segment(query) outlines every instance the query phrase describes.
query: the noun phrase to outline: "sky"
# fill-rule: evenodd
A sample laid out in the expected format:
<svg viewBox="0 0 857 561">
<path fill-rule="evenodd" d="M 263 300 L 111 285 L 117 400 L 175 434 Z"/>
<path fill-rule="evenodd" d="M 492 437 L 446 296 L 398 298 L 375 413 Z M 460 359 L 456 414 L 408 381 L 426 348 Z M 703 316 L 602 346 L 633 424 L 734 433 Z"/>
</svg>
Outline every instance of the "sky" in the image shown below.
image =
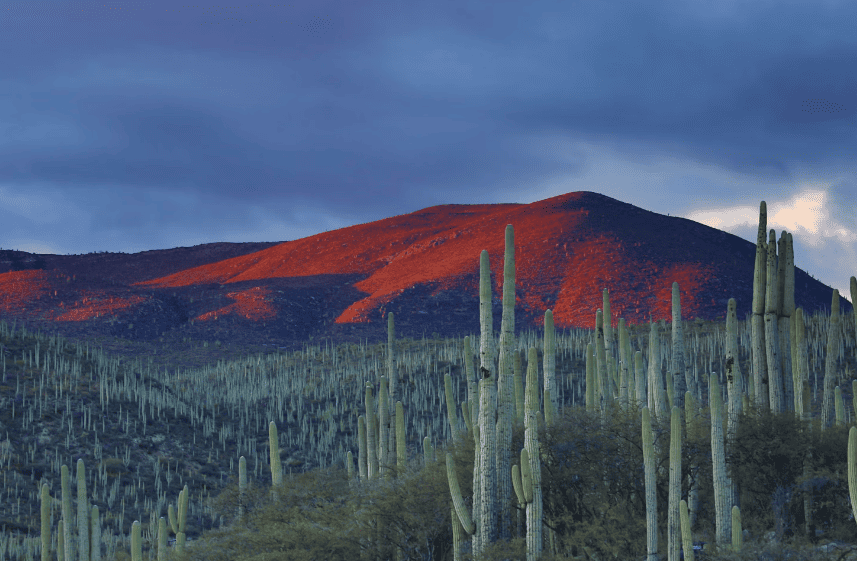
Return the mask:
<svg viewBox="0 0 857 561">
<path fill-rule="evenodd" d="M 849 278 L 857 273 L 857 96 L 857 1 L 556 0 L 308 1 L 274 4 L 184 4 L 180 1 L 0 0 L 0 247 L 38 253 L 136 252 L 217 242 L 287 241 L 443 204 L 529 203 L 573 191 L 594 191 L 654 212 L 688 218 L 756 242 L 759 202 L 767 201 L 768 228 L 793 233 L 796 265 L 850 299 Z"/>
</svg>

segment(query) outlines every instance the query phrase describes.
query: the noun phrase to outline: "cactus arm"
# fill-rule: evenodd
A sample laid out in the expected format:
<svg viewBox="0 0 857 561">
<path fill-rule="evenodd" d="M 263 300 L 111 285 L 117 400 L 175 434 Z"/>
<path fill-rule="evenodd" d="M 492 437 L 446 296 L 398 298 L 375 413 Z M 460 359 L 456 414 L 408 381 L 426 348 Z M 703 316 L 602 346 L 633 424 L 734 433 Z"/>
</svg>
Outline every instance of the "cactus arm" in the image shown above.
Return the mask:
<svg viewBox="0 0 857 561">
<path fill-rule="evenodd" d="M 472 536 L 475 532 L 475 527 L 470 515 L 465 506 L 458 481 L 454 461 L 451 454 L 447 452 L 446 459 L 447 475 L 452 499 L 455 511 L 465 531 Z"/>
</svg>

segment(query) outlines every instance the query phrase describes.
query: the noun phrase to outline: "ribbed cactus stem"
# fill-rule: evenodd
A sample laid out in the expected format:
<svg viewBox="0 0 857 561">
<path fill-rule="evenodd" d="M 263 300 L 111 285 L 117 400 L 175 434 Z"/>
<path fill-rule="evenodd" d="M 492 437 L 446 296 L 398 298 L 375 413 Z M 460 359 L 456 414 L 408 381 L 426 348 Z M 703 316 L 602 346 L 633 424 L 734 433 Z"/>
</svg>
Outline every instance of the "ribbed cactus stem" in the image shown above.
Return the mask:
<svg viewBox="0 0 857 561">
<path fill-rule="evenodd" d="M 780 368 L 778 314 L 779 293 L 777 259 L 776 251 L 777 247 L 775 230 L 771 230 L 767 247 L 767 256 L 766 271 L 767 275 L 765 303 L 765 345 L 768 374 L 769 399 L 771 412 L 778 414 L 782 413 L 784 404 L 783 395 L 782 376 Z"/>
<path fill-rule="evenodd" d="M 389 465 L 390 459 L 388 456 L 389 434 L 390 424 L 388 403 L 389 399 L 387 387 L 387 379 L 383 375 L 380 380 L 379 395 L 378 394 L 379 428 L 379 474 L 385 478 L 389 477 Z"/>
<path fill-rule="evenodd" d="M 51 500 L 48 485 L 43 483 L 40 490 L 40 502 L 41 500 L 40 521 L 41 561 L 51 561 L 50 549 L 51 541 L 50 530 L 50 512 Z"/>
<path fill-rule="evenodd" d="M 86 488 L 85 467 L 84 463 L 82 459 L 78 459 L 76 466 L 78 506 L 77 520 L 78 524 L 78 552 L 80 561 L 90 561 L 90 545 L 89 541 L 90 523 L 89 517 L 90 513 L 90 506 L 88 501 Z"/>
<path fill-rule="evenodd" d="M 767 214 L 765 201 L 761 201 L 758 227 L 753 291 L 751 327 L 751 352 L 753 364 L 753 377 L 754 393 L 753 400 L 757 408 L 767 410 L 769 405 L 768 384 L 764 321 L 767 278 L 767 245 L 766 241 L 767 229 Z"/>
<path fill-rule="evenodd" d="M 683 413 L 684 403 L 684 395 L 687 390 L 691 390 L 695 395 L 690 380 L 685 380 L 684 337 L 681 312 L 681 302 L 679 286 L 678 282 L 673 282 L 672 287 L 672 352 L 670 362 L 670 370 L 673 386 L 673 396 L 672 405 L 679 408 L 679 414 Z M 676 515 L 678 506 L 676 502 Z"/>
<path fill-rule="evenodd" d="M 784 410 L 790 410 L 794 405 L 794 397 L 796 393 L 793 381 L 793 373 L 794 365 L 792 348 L 793 330 L 792 318 L 795 311 L 794 288 L 794 260 L 793 239 L 791 234 L 784 231 L 779 241 L 778 299 L 778 323 L 779 331 L 778 338 L 780 346 L 780 365 L 784 394 Z"/>
<path fill-rule="evenodd" d="M 826 349 L 825 368 L 823 387 L 824 388 L 821 418 L 823 428 L 830 428 L 834 421 L 833 398 L 835 380 L 837 376 L 837 360 L 839 345 L 839 325 L 840 317 L 839 294 L 838 289 L 834 289 L 832 298 L 830 319 Z"/>
<path fill-rule="evenodd" d="M 396 401 L 396 444 L 397 448 L 396 452 L 397 458 L 397 467 L 400 474 L 405 470 L 407 459 L 407 450 L 405 436 L 405 420 L 403 406 L 401 401 Z"/>
<path fill-rule="evenodd" d="M 544 343 L 543 366 L 544 390 L 549 393 L 553 412 L 557 412 L 559 408 L 557 383 L 556 374 L 556 349 L 554 320 L 552 310 L 549 309 L 545 311 L 544 322 Z M 547 402 L 544 409 L 547 411 Z"/>
<path fill-rule="evenodd" d="M 849 430 L 849 434 L 847 450 L 847 466 L 849 494 L 852 508 L 852 512 L 857 522 L 857 429 L 853 425 Z"/>
<path fill-rule="evenodd" d="M 396 368 L 395 355 L 395 329 L 393 312 L 389 312 L 387 326 L 388 335 L 387 348 L 387 377 L 389 381 L 388 394 L 390 423 L 392 423 L 395 417 L 395 404 L 399 397 L 399 375 Z M 392 456 L 396 448 L 396 431 L 390 427 L 387 445 L 388 454 Z"/>
<path fill-rule="evenodd" d="M 514 230 L 512 225 L 508 224 L 505 229 L 505 243 L 502 296 L 502 315 L 500 335 L 499 365 L 497 380 L 497 406 L 495 467 L 497 503 L 500 512 L 498 534 L 499 540 L 508 541 L 511 535 L 512 485 L 510 470 L 514 409 L 512 350 L 514 345 L 515 307 L 515 263 Z M 544 360 L 548 360 L 546 352 Z"/>
<path fill-rule="evenodd" d="M 157 557 L 158 561 L 166 561 L 167 553 L 167 525 L 164 517 L 160 517 L 158 521 L 157 544 Z"/>
<path fill-rule="evenodd" d="M 368 479 L 368 466 L 369 464 L 367 455 L 368 451 L 365 416 L 361 415 L 358 418 L 358 449 L 359 457 L 358 462 L 359 476 L 361 481 L 364 481 Z"/>
<path fill-rule="evenodd" d="M 460 438 L 458 427 L 458 421 L 456 409 L 456 404 L 452 386 L 452 379 L 450 374 L 444 374 L 444 393 L 445 397 L 448 421 L 450 426 L 450 432 L 454 443 L 458 442 Z"/>
<path fill-rule="evenodd" d="M 101 547 L 100 547 L 102 536 L 100 521 L 100 512 L 97 505 L 92 505 L 90 513 L 90 536 L 91 540 L 90 551 L 90 561 L 101 561 Z"/>
<path fill-rule="evenodd" d="M 375 424 L 374 413 L 374 401 L 372 391 L 372 384 L 367 382 L 365 388 L 366 427 L 367 455 L 367 479 L 371 480 L 377 477 L 378 462 L 377 457 L 377 448 Z"/>
<path fill-rule="evenodd" d="M 62 513 L 64 522 L 64 530 L 62 538 L 64 543 L 64 557 L 65 561 L 75 561 L 75 556 L 74 541 L 72 533 L 74 528 L 69 475 L 69 471 L 67 465 L 61 465 Z"/>
<path fill-rule="evenodd" d="M 713 372 L 710 376 L 709 389 L 709 400 L 711 415 L 711 435 L 712 469 L 714 488 L 716 539 L 718 546 L 725 547 L 730 543 L 731 534 L 730 523 L 731 497 L 731 483 L 728 479 L 725 460 L 724 438 L 722 408 L 719 384 L 717 376 Z"/>
<path fill-rule="evenodd" d="M 741 519 L 740 508 L 736 505 L 734 505 L 731 510 L 732 534 L 732 552 L 738 553 L 742 550 L 743 543 L 742 524 Z"/>
<path fill-rule="evenodd" d="M 657 487 L 656 466 L 653 434 L 649 406 L 642 407 L 642 439 L 644 463 L 644 471 L 646 502 L 647 548 L 647 561 L 658 561 L 658 526 L 657 503 Z"/>
<path fill-rule="evenodd" d="M 538 439 L 538 428 L 537 413 L 539 409 L 537 348 L 529 347 L 527 376 L 525 394 L 525 424 L 524 443 L 529 459 L 532 499 L 527 504 L 527 561 L 533 561 L 540 558 L 542 553 L 542 544 L 543 507 L 542 500 L 540 455 Z M 526 490 L 526 482 L 521 482 Z"/>
<path fill-rule="evenodd" d="M 269 421 L 269 443 L 270 465 L 272 473 L 272 493 L 273 501 L 277 502 L 279 498 L 278 490 L 282 487 L 282 470 L 279 452 L 278 437 L 278 433 L 276 425 L 273 421 Z"/>
<path fill-rule="evenodd" d="M 475 534 L 475 526 L 470 514 L 465 506 L 457 476 L 454 460 L 450 453 L 446 453 L 446 466 L 449 486 L 455 512 L 462 525 L 464 530 L 470 535 Z"/>
<path fill-rule="evenodd" d="M 141 526 L 140 521 L 136 520 L 132 522 L 131 533 L 131 555 L 132 561 L 142 561 L 142 545 Z"/>
<path fill-rule="evenodd" d="M 681 452 L 682 436 L 681 409 L 677 406 L 673 406 L 671 410 L 671 427 L 668 507 L 668 530 L 667 534 L 668 554 L 668 561 L 678 561 L 680 546 L 680 532 L 679 503 L 681 499 L 681 483 L 682 475 Z"/>
<path fill-rule="evenodd" d="M 690 519 L 688 511 L 687 501 L 681 500 L 679 504 L 680 524 L 681 525 L 682 549 L 684 553 L 684 561 L 695 561 Z M 679 559 L 678 555 L 672 559 Z"/>
</svg>

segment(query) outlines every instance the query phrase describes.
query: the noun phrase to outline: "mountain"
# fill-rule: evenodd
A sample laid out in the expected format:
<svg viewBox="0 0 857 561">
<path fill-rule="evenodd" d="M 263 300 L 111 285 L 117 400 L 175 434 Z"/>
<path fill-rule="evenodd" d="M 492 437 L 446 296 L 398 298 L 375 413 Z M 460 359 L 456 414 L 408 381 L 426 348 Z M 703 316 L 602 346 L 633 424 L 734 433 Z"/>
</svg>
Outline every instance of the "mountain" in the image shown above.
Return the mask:
<svg viewBox="0 0 857 561">
<path fill-rule="evenodd" d="M 724 320 L 728 298 L 736 298 L 739 321 L 750 312 L 756 244 L 684 218 L 663 216 L 594 192 L 575 192 L 528 204 L 443 205 L 292 241 L 242 244 L 218 243 L 132 254 L 110 253 L 66 256 L 0 250 L 0 316 L 49 332 L 101 341 L 114 349 L 165 355 L 190 340 L 243 347 L 267 345 L 291 349 L 328 337 L 337 342 L 386 342 L 386 312 L 394 312 L 397 338 L 479 334 L 478 267 L 480 251 L 488 249 L 494 294 L 494 330 L 500 328 L 505 225 L 514 225 L 516 253 L 516 331 L 542 327 L 545 309 L 553 309 L 556 328 L 594 328 L 595 310 L 602 307 L 602 289 L 609 288 L 614 327 L 623 316 L 630 325 L 671 318 L 671 282 L 681 285 L 683 319 Z M 795 266 L 795 301 L 808 314 L 830 307 L 832 290 Z M 850 311 L 851 305 L 842 297 L 841 312 Z"/>
</svg>

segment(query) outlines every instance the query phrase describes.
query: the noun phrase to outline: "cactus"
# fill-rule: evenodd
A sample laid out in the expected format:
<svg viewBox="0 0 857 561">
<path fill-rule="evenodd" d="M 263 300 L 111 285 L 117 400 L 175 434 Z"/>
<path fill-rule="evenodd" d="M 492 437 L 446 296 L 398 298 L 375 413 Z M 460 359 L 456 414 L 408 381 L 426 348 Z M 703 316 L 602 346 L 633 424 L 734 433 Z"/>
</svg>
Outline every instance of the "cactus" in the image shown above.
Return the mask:
<svg viewBox="0 0 857 561">
<path fill-rule="evenodd" d="M 847 449 L 847 463 L 848 485 L 850 500 L 852 509 L 852 513 L 857 521 L 857 427 L 852 426 L 849 430 L 848 444 Z"/>
<path fill-rule="evenodd" d="M 63 540 L 65 561 L 74 561 L 74 542 L 72 536 L 72 530 L 73 526 L 72 515 L 71 496 L 68 467 L 62 464 L 61 469 L 62 510 L 64 523 L 64 531 L 62 536 L 60 536 Z"/>
<path fill-rule="evenodd" d="M 538 430 L 537 413 L 539 409 L 537 358 L 537 349 L 531 346 L 529 350 L 525 399 L 525 425 L 524 444 L 529 460 L 530 498 L 527 503 L 526 511 L 527 521 L 527 561 L 533 561 L 541 556 L 542 543 L 543 506 L 542 501 L 540 455 L 538 439 Z M 523 483 L 525 498 L 528 494 L 526 482 Z"/>
<path fill-rule="evenodd" d="M 187 515 L 189 494 L 189 490 L 186 484 L 183 489 L 179 494 L 177 502 L 177 515 L 172 503 L 168 508 L 168 515 L 170 527 L 172 531 L 176 536 L 176 550 L 180 557 L 185 552 L 186 536 L 185 531 Z M 239 522 L 243 519 L 244 510 L 243 506 L 244 496 L 247 484 L 246 463 L 244 456 L 241 456 L 239 460 L 239 494 L 240 498 L 239 515 Z"/>
<path fill-rule="evenodd" d="M 142 545 L 141 526 L 139 521 L 135 520 L 132 524 L 131 531 L 131 555 L 132 561 L 142 561 Z"/>
<path fill-rule="evenodd" d="M 679 561 L 680 535 L 679 502 L 681 498 L 681 477 L 682 473 L 681 454 L 681 444 L 682 440 L 681 427 L 681 409 L 675 404 L 671 411 L 671 434 L 668 507 L 668 524 L 667 529 L 668 561 Z"/>
<path fill-rule="evenodd" d="M 647 543 L 647 561 L 658 561 L 658 535 L 657 494 L 657 486 L 655 454 L 653 442 L 653 435 L 649 407 L 642 407 L 642 442 L 643 448 L 646 503 Z"/>
<path fill-rule="evenodd" d="M 761 200 L 754 273 L 751 327 L 751 346 L 753 365 L 754 392 L 753 400 L 756 407 L 760 409 L 767 409 L 769 401 L 768 390 L 764 320 L 767 274 L 766 270 L 767 260 L 766 228 L 767 224 L 766 202 Z"/>
<path fill-rule="evenodd" d="M 515 308 L 515 263 L 514 230 L 512 225 L 508 224 L 505 229 L 505 242 L 502 299 L 502 314 L 500 336 L 499 362 L 497 386 L 496 451 L 495 465 L 497 501 L 500 510 L 498 538 L 503 541 L 509 541 L 511 532 L 512 486 L 510 467 L 514 409 L 513 393 L 512 350 L 514 344 Z M 547 369 L 549 358 L 545 353 L 545 364 Z"/>
<path fill-rule="evenodd" d="M 282 487 L 282 470 L 279 452 L 278 439 L 278 433 L 276 425 L 273 421 L 269 421 L 269 442 L 270 464 L 272 475 L 272 491 L 273 501 L 277 502 L 279 499 L 278 489 Z"/>
<path fill-rule="evenodd" d="M 779 297 L 778 310 L 778 319 L 780 351 L 780 359 L 785 407 L 790 409 L 794 404 L 795 388 L 801 389 L 793 384 L 792 332 L 794 328 L 791 319 L 795 312 L 794 289 L 794 255 L 792 234 L 784 231 L 779 242 L 779 250 L 778 293 Z"/>
<path fill-rule="evenodd" d="M 735 298 L 730 298 L 727 305 L 725 350 L 726 354 L 725 371 L 726 375 L 728 399 L 727 450 L 734 441 L 738 426 L 738 420 L 743 407 L 742 399 L 743 393 L 743 376 L 740 369 L 738 353 L 737 323 L 736 302 Z M 733 480 L 731 492 L 732 496 L 730 503 L 737 506 L 739 500 L 739 494 L 737 480 Z"/>
<path fill-rule="evenodd" d="M 711 437 L 712 465 L 714 489 L 716 538 L 718 546 L 724 547 L 729 543 L 731 532 L 730 528 L 731 492 L 731 483 L 727 475 L 725 460 L 722 408 L 719 385 L 717 375 L 712 373 L 710 377 L 709 388 L 709 402 L 711 414 Z"/>
<path fill-rule="evenodd" d="M 444 374 L 444 380 L 445 398 L 447 409 L 448 422 L 449 422 L 452 441 L 457 444 L 461 437 L 458 430 L 458 420 L 456 410 L 456 406 L 452 386 L 452 379 L 450 374 Z"/>
<path fill-rule="evenodd" d="M 688 513 L 688 507 L 686 501 L 681 500 L 679 504 L 680 523 L 681 529 L 682 547 L 685 561 L 695 561 L 694 553 L 690 519 Z M 678 560 L 678 555 L 674 558 Z"/>
<path fill-rule="evenodd" d="M 545 313 L 544 324 L 544 343 L 543 366 L 544 388 L 545 392 L 549 392 L 550 398 L 550 403 L 554 412 L 558 412 L 559 408 L 558 398 L 559 394 L 557 383 L 555 368 L 556 359 L 555 358 L 555 330 L 552 310 L 548 309 Z M 545 402 L 544 410 L 548 412 L 548 404 Z M 604 342 L 607 343 L 606 337 Z"/>
<path fill-rule="evenodd" d="M 833 387 L 837 376 L 836 367 L 839 344 L 839 324 L 840 318 L 839 293 L 838 289 L 834 289 L 832 299 L 830 321 L 828 333 L 825 362 L 825 369 L 823 385 L 823 402 L 821 416 L 822 428 L 829 428 L 833 423 L 834 418 L 833 403 Z"/>
<path fill-rule="evenodd" d="M 396 368 L 395 357 L 395 329 L 393 312 L 389 312 L 387 320 L 388 333 L 387 352 L 387 375 L 389 382 L 388 392 L 389 404 L 389 417 L 391 424 L 395 418 L 395 404 L 399 398 L 399 375 Z M 391 426 L 389 432 L 389 441 L 386 443 L 388 454 L 392 455 L 394 450 L 396 450 L 396 431 Z"/>
<path fill-rule="evenodd" d="M 380 380 L 378 399 L 378 426 L 379 432 L 378 436 L 379 456 L 379 475 L 387 479 L 390 477 L 388 451 L 389 436 L 388 432 L 390 427 L 389 420 L 389 416 L 387 382 L 386 377 L 382 376 Z"/>
<path fill-rule="evenodd" d="M 770 410 L 778 415 L 783 412 L 783 399 L 782 376 L 780 369 L 779 342 L 778 313 L 779 293 L 778 280 L 777 257 L 776 253 L 777 247 L 775 230 L 771 229 L 767 249 L 766 273 L 767 273 L 765 304 L 765 345 L 769 390 Z"/>
<path fill-rule="evenodd" d="M 51 541 L 50 534 L 50 499 L 49 489 L 47 484 L 42 484 L 40 492 L 41 505 L 40 516 L 40 521 L 41 561 L 51 561 L 50 550 Z M 61 542 L 62 534 L 58 534 L 58 542 Z"/>
<path fill-rule="evenodd" d="M 365 388 L 366 429 L 367 467 L 367 479 L 372 480 L 377 476 L 378 466 L 376 436 L 374 414 L 374 402 L 372 392 L 372 384 L 367 382 Z"/>
<path fill-rule="evenodd" d="M 679 416 L 683 412 L 684 404 L 684 395 L 687 390 L 691 390 L 695 394 L 690 381 L 685 379 L 684 340 L 681 313 L 681 305 L 679 285 L 677 282 L 672 282 L 672 351 L 670 363 L 670 370 L 673 386 L 673 397 L 672 405 L 678 408 Z M 677 517 L 677 502 L 675 506 Z"/>
<path fill-rule="evenodd" d="M 732 507 L 731 515 L 732 517 L 732 551 L 736 553 L 740 553 L 743 543 L 743 539 L 741 517 L 739 506 L 736 505 Z"/>
</svg>

